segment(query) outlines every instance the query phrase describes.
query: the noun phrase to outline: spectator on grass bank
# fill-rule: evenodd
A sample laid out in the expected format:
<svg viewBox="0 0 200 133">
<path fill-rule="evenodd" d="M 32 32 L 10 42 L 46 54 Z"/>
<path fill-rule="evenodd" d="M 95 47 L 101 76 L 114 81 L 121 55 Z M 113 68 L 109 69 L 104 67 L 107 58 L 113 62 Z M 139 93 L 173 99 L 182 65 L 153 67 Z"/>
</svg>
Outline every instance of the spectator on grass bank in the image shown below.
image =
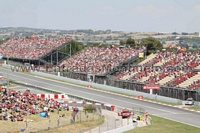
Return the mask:
<svg viewBox="0 0 200 133">
<path fill-rule="evenodd" d="M 60 115 L 57 120 L 57 125 L 60 126 Z"/>
<path fill-rule="evenodd" d="M 148 112 L 145 112 L 145 120 L 147 126 L 148 124 Z"/>
<path fill-rule="evenodd" d="M 22 117 L 29 115 L 35 115 L 41 112 L 45 112 L 47 113 L 46 117 L 49 118 L 50 116 L 50 115 L 49 111 L 54 112 L 54 108 L 55 109 L 59 108 L 59 104 L 57 104 L 57 101 L 53 99 L 45 99 L 35 94 L 31 94 L 29 90 L 28 92 L 28 96 L 27 93 L 23 93 L 19 91 L 3 88 L 2 91 L 4 93 L 1 93 L 0 98 L 0 106 L 2 113 L 3 111 L 4 116 L 1 117 L 5 118 L 2 120 L 11 120 L 12 122 L 19 121 L 27 121 Z M 28 90 L 24 91 L 27 92 L 27 91 Z"/>
</svg>

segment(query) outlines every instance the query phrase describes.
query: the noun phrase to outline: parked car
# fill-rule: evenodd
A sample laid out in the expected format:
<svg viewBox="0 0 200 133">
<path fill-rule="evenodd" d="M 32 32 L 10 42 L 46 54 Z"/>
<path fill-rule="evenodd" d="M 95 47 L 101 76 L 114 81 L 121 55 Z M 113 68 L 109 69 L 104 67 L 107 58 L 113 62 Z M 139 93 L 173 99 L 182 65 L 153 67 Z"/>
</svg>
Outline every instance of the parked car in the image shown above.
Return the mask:
<svg viewBox="0 0 200 133">
<path fill-rule="evenodd" d="M 194 105 L 194 99 L 192 98 L 188 98 L 185 103 L 185 105 Z"/>
<path fill-rule="evenodd" d="M 131 111 L 128 110 L 128 109 L 124 109 L 120 112 L 118 112 L 118 116 L 122 116 L 122 118 L 129 118 L 131 115 Z"/>
</svg>

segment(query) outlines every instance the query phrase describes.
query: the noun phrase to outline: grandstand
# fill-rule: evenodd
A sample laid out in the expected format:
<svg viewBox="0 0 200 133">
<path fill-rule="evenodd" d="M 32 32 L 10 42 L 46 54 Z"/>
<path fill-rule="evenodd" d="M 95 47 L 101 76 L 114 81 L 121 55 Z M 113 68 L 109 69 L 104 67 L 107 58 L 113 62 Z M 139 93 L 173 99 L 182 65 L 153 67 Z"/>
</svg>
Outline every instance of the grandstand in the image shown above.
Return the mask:
<svg viewBox="0 0 200 133">
<path fill-rule="evenodd" d="M 141 52 L 144 50 L 141 48 L 137 49 L 129 47 L 111 47 L 113 46 L 106 48 L 94 47 L 90 47 L 84 50 L 80 53 L 64 61 L 60 64 L 60 66 L 64 66 L 64 68 L 72 71 L 84 73 L 88 73 L 98 75 L 103 75 L 108 72 L 121 65 L 125 62 L 128 62 L 133 57 L 138 56 L 139 52 Z"/>
<path fill-rule="evenodd" d="M 153 90 L 153 93 L 165 96 L 174 97 L 180 99 L 185 99 L 191 96 L 196 100 L 200 100 L 200 53 L 198 52 L 172 52 L 164 51 L 150 54 L 146 59 L 137 64 L 132 65 L 133 61 L 139 58 L 138 54 L 144 52 L 144 49 L 140 47 L 132 48 L 134 47 L 118 47 L 114 46 L 104 47 L 95 47 L 91 46 L 74 55 L 69 58 L 70 49 L 69 44 L 69 38 L 62 37 L 60 38 L 24 38 L 22 39 L 18 38 L 14 38 L 9 40 L 1 45 L 0 46 L 0 55 L 7 59 L 7 58 L 11 58 L 15 60 L 28 62 L 32 61 L 31 64 L 38 64 L 36 65 L 47 64 L 58 65 L 59 69 L 57 70 L 64 73 L 60 75 L 64 75 L 65 69 L 68 73 L 67 77 L 104 84 L 108 85 L 127 89 L 140 91 L 149 93 L 149 90 L 142 89 L 142 85 L 149 83 L 157 84 L 161 85 L 161 90 Z M 59 49 L 65 48 L 66 53 L 59 52 Z"/>
<path fill-rule="evenodd" d="M 58 62 L 67 56 L 67 53 L 61 53 L 59 50 L 59 48 L 64 47 L 66 47 L 67 43 L 69 42 L 70 38 L 63 37 L 57 38 L 38 38 L 32 37 L 30 38 L 14 38 L 10 39 L 2 44 L 1 46 L 0 44 L 0 55 L 3 56 L 4 59 L 11 59 L 20 62 L 24 62 L 22 63 L 28 62 L 32 64 L 45 64 L 49 63 L 53 64 L 53 62 L 51 62 L 56 60 Z M 47 57 L 52 59 L 50 60 L 52 61 L 47 60 Z"/>
<path fill-rule="evenodd" d="M 142 65 L 143 66 L 141 70 L 135 67 L 137 66 L 132 67 L 135 69 L 129 69 L 129 72 L 123 72 L 117 75 L 116 74 L 116 79 L 118 79 L 116 86 L 121 88 L 134 89 L 131 87 L 135 86 L 136 88 L 135 89 L 139 91 L 148 92 L 150 92 L 146 90 L 142 90 L 142 85 L 143 85 L 150 82 L 151 83 L 158 84 L 162 85 L 160 90 L 154 90 L 154 94 L 159 94 L 171 97 L 175 95 L 176 93 L 178 99 L 184 99 L 184 100 L 189 97 L 193 97 L 196 100 L 200 100 L 200 94 L 199 96 L 200 88 L 200 73 L 199 69 L 200 67 L 199 63 L 200 63 L 199 57 L 200 53 L 198 52 L 180 52 L 176 53 L 170 52 L 157 52 L 159 53 L 152 54 L 148 56 L 145 60 L 139 63 L 138 62 L 138 66 L 140 69 Z"/>
</svg>

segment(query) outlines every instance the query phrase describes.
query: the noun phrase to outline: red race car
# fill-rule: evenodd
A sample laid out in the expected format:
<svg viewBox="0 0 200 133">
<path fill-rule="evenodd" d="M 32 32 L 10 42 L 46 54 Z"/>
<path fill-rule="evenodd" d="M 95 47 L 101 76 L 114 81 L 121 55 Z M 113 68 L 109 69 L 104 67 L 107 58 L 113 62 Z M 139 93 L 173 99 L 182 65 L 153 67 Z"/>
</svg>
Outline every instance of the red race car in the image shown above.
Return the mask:
<svg viewBox="0 0 200 133">
<path fill-rule="evenodd" d="M 128 110 L 128 109 L 124 109 L 120 112 L 118 112 L 118 116 L 122 116 L 122 118 L 129 118 L 131 115 L 131 111 Z"/>
</svg>

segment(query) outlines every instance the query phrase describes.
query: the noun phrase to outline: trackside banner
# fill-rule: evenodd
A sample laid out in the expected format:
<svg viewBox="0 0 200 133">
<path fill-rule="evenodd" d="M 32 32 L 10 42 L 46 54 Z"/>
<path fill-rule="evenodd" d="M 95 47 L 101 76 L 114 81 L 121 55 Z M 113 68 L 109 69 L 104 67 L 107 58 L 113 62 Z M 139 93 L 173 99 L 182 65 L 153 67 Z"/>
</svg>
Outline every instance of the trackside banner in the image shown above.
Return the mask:
<svg viewBox="0 0 200 133">
<path fill-rule="evenodd" d="M 160 89 L 160 85 L 152 84 L 147 84 L 143 86 L 143 89 Z"/>
</svg>

